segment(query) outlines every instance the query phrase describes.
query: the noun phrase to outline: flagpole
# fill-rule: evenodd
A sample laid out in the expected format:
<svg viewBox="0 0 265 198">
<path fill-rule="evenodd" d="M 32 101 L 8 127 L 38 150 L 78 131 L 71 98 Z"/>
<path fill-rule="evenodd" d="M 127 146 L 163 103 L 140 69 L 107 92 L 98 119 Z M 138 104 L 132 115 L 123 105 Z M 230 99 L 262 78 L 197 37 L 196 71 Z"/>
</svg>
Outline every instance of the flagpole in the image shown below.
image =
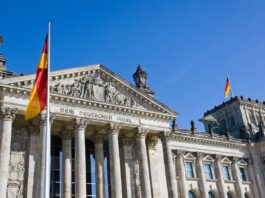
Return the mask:
<svg viewBox="0 0 265 198">
<path fill-rule="evenodd" d="M 48 24 L 48 57 L 47 76 L 47 96 L 46 100 L 47 104 L 46 111 L 46 128 L 45 153 L 46 154 L 45 159 L 45 198 L 49 198 L 50 196 L 50 143 L 51 139 L 50 126 L 50 84 L 49 80 L 50 74 L 50 21 Z"/>
<path fill-rule="evenodd" d="M 233 93 L 230 79 L 228 74 L 227 73 L 227 77 L 229 80 L 230 85 L 231 97 L 234 97 Z"/>
</svg>

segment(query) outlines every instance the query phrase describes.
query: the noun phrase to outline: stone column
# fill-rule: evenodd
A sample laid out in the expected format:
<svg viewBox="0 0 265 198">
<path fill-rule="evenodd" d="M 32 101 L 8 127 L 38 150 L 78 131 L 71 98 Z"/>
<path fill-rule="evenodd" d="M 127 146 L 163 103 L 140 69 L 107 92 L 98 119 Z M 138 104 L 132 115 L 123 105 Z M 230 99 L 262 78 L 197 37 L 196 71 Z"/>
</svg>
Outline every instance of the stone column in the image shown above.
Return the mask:
<svg viewBox="0 0 265 198">
<path fill-rule="evenodd" d="M 206 178 L 204 168 L 203 156 L 204 157 L 203 153 L 199 153 L 201 152 L 197 153 L 197 167 L 199 179 L 200 180 L 199 184 L 201 192 L 201 197 L 206 198 L 208 198 L 208 193 L 206 183 Z"/>
<path fill-rule="evenodd" d="M 104 144 L 103 146 L 104 141 L 104 137 L 101 135 L 97 135 L 96 134 L 94 143 L 95 145 L 95 152 L 96 170 L 96 197 L 99 198 L 105 198 L 105 190 L 104 185 L 105 187 L 104 176 Z"/>
<path fill-rule="evenodd" d="M 118 136 L 120 128 L 120 127 L 114 124 L 109 124 L 109 128 L 108 130 L 109 136 L 108 134 L 109 142 L 109 152 L 110 164 L 110 168 L 111 192 L 111 197 L 120 198 L 122 198 L 121 174 L 120 163 L 119 144 Z"/>
<path fill-rule="evenodd" d="M 15 118 L 15 113 L 16 115 L 17 111 L 18 110 L 7 107 L 1 107 L 0 110 L 0 117 L 1 121 L 0 126 L 0 197 L 2 198 L 6 198 L 6 194 L 8 181 L 9 173 L 10 150 L 11 146 L 12 126 L 12 124 Z"/>
<path fill-rule="evenodd" d="M 45 171 L 45 156 L 47 151 L 46 150 L 45 141 L 46 143 L 46 126 L 47 128 L 46 121 L 46 114 L 40 114 L 39 120 L 40 122 L 40 134 L 39 139 L 40 137 L 39 144 L 40 159 L 38 163 L 38 198 L 46 198 L 44 197 L 45 185 L 45 176 L 46 178 Z M 55 117 L 54 114 L 50 114 L 50 128 L 51 126 L 53 121 Z"/>
<path fill-rule="evenodd" d="M 37 194 L 37 185 L 36 187 L 37 182 L 38 168 L 39 154 L 39 127 L 31 125 L 29 127 L 29 135 L 30 135 L 29 139 L 28 158 L 27 177 L 26 182 L 27 180 L 26 193 L 26 197 L 30 198 L 34 197 L 38 197 Z"/>
<path fill-rule="evenodd" d="M 84 119 L 78 118 L 76 118 L 76 123 L 75 121 L 76 126 L 75 131 L 75 197 L 82 198 L 86 198 L 86 155 L 85 148 L 86 150 L 85 141 L 85 132 L 88 121 Z"/>
<path fill-rule="evenodd" d="M 123 188 L 123 197 L 126 198 L 132 198 L 136 197 L 135 191 L 136 193 L 135 185 L 136 187 L 136 181 L 134 169 L 134 162 L 135 164 L 134 157 L 134 153 L 135 139 L 131 137 L 122 137 L 122 145 L 120 154 L 121 160 L 121 168 L 122 182 L 126 187 Z"/>
<path fill-rule="evenodd" d="M 138 155 L 139 165 L 140 175 L 141 191 L 142 197 L 147 198 L 151 198 L 151 187 L 149 169 L 148 160 L 147 155 L 146 142 L 145 143 L 146 136 L 148 132 L 148 129 L 142 128 L 138 128 L 136 142 L 138 149 Z"/>
<path fill-rule="evenodd" d="M 237 197 L 244 197 L 243 187 L 242 184 L 242 180 L 240 174 L 238 165 L 237 165 L 239 160 L 238 157 L 234 157 L 233 159 L 232 168 L 232 173 L 234 178 L 236 182 L 235 185 L 236 187 Z"/>
<path fill-rule="evenodd" d="M 220 198 L 227 198 L 227 194 L 225 188 L 224 179 L 223 172 L 222 168 L 221 161 L 222 156 L 220 155 L 216 155 L 216 159 L 215 163 L 217 175 L 218 183 L 219 192 Z"/>
<path fill-rule="evenodd" d="M 176 179 L 176 175 L 175 168 L 172 157 L 171 146 L 171 141 L 170 132 L 167 131 L 162 133 L 162 140 L 164 153 L 164 157 L 166 173 L 167 183 L 168 193 L 168 197 L 173 198 L 177 198 L 178 196 L 177 188 L 178 188 Z"/>
<path fill-rule="evenodd" d="M 62 197 L 65 198 L 71 198 L 72 196 L 72 154 L 72 146 L 71 144 L 72 134 L 70 130 L 64 129 L 62 132 L 62 171 L 63 169 L 62 178 Z"/>
<path fill-rule="evenodd" d="M 177 153 L 177 164 L 178 172 L 180 180 L 179 179 L 180 188 L 180 192 L 181 196 L 179 197 L 183 198 L 187 198 L 188 197 L 188 193 L 186 185 L 186 175 L 184 163 L 184 152 L 182 150 L 178 150 Z"/>
</svg>

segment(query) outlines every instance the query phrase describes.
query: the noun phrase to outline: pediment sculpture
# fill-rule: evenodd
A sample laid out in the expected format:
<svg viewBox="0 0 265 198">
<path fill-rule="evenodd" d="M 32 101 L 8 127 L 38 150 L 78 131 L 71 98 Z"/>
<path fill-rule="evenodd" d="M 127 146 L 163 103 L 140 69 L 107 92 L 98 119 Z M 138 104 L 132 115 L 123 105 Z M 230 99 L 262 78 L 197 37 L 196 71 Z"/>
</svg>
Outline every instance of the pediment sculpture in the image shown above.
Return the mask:
<svg viewBox="0 0 265 198">
<path fill-rule="evenodd" d="M 75 78 L 73 82 L 70 81 L 69 83 L 65 82 L 58 82 L 53 85 L 51 89 L 52 94 L 53 93 L 60 94 L 74 97 L 79 98 L 86 99 L 103 102 L 110 103 L 117 105 L 132 107 L 141 107 L 135 100 L 134 98 L 127 96 L 119 91 L 117 89 L 115 85 L 111 82 L 107 82 L 103 81 L 100 75 L 96 73 L 92 73 L 94 74 L 88 74 L 88 75 L 77 78 Z"/>
</svg>

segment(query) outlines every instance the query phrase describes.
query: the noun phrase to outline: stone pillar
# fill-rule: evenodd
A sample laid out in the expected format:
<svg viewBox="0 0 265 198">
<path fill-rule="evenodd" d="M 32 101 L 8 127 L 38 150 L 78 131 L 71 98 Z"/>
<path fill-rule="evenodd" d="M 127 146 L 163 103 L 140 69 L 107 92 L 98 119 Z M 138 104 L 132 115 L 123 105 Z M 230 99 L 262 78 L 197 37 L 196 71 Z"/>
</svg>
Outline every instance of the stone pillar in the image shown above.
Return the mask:
<svg viewBox="0 0 265 198">
<path fill-rule="evenodd" d="M 28 158 L 27 177 L 26 182 L 27 180 L 26 193 L 26 197 L 30 198 L 34 197 L 38 197 L 37 194 L 37 185 L 36 187 L 37 182 L 38 168 L 39 154 L 39 127 L 31 125 L 29 127 L 29 135 L 30 135 L 29 139 Z"/>
<path fill-rule="evenodd" d="M 72 134 L 70 130 L 64 129 L 62 132 L 62 171 L 63 169 L 62 178 L 62 197 L 65 198 L 71 198 L 72 196 L 72 154 L 72 146 L 71 144 Z"/>
<path fill-rule="evenodd" d="M 47 177 L 45 174 L 45 156 L 47 151 L 46 150 L 45 141 L 46 143 L 46 126 L 47 128 L 46 121 L 46 114 L 40 114 L 39 120 L 40 122 L 40 134 L 39 139 L 40 137 L 39 143 L 40 161 L 39 159 L 38 166 L 38 198 L 46 198 L 44 197 L 45 185 L 45 177 Z M 52 123 L 54 119 L 55 118 L 53 114 L 50 114 L 50 128 L 52 124 Z"/>
<path fill-rule="evenodd" d="M 238 157 L 234 157 L 233 159 L 232 168 L 232 173 L 235 181 L 236 181 L 235 185 L 236 187 L 237 197 L 244 197 L 244 193 L 243 189 L 241 176 L 240 174 L 238 165 L 237 165 L 239 160 Z"/>
<path fill-rule="evenodd" d="M 215 163 L 217 176 L 218 181 L 218 185 L 220 198 L 227 198 L 227 194 L 225 188 L 224 179 L 223 172 L 222 168 L 221 161 L 222 156 L 220 155 L 216 155 L 216 159 Z"/>
<path fill-rule="evenodd" d="M 17 111 L 18 110 L 7 107 L 1 107 L 0 110 L 0 117 L 1 121 L 0 126 L 0 197 L 2 198 L 6 198 L 7 188 L 9 173 L 10 150 L 11 146 L 12 126 L 12 125 L 14 118 L 15 120 L 15 115 Z"/>
<path fill-rule="evenodd" d="M 136 181 L 134 169 L 134 156 L 133 158 L 135 141 L 133 138 L 129 137 L 122 137 L 122 141 L 121 154 L 120 152 L 121 158 L 121 168 L 122 182 L 126 187 L 123 188 L 123 198 L 132 198 L 136 197 L 136 191 L 135 187 L 136 185 Z"/>
<path fill-rule="evenodd" d="M 151 187 L 150 178 L 148 161 L 146 145 L 146 140 L 145 142 L 146 136 L 149 130 L 144 128 L 138 128 L 136 142 L 138 149 L 138 155 L 139 165 L 140 175 L 141 191 L 142 197 L 147 198 L 151 198 Z"/>
<path fill-rule="evenodd" d="M 108 132 L 109 134 L 108 136 L 109 140 L 109 152 L 110 164 L 110 168 L 111 192 L 111 197 L 120 198 L 122 198 L 122 193 L 121 174 L 120 163 L 119 144 L 118 136 L 120 128 L 120 127 L 116 125 L 111 123 L 109 126 Z"/>
<path fill-rule="evenodd" d="M 204 198 L 208 198 L 208 194 L 206 182 L 206 178 L 204 168 L 203 156 L 204 157 L 203 153 L 199 153 L 201 152 L 197 153 L 197 167 L 199 179 L 200 180 L 199 184 L 201 192 L 201 197 Z"/>
<path fill-rule="evenodd" d="M 75 131 L 75 197 L 82 198 L 86 198 L 86 155 L 85 148 L 86 150 L 85 141 L 85 132 L 88 121 L 84 119 L 76 118 L 76 123 L 75 121 L 76 126 Z"/>
<path fill-rule="evenodd" d="M 104 140 L 103 136 L 99 135 L 96 135 L 94 143 L 95 145 L 95 152 L 96 170 L 96 197 L 99 198 L 105 198 L 105 192 L 104 171 L 104 147 L 103 142 L 104 144 Z"/>
<path fill-rule="evenodd" d="M 177 198 L 178 196 L 177 188 L 178 188 L 176 179 L 176 175 L 175 168 L 172 157 L 171 146 L 171 141 L 170 132 L 164 132 L 162 135 L 162 140 L 164 153 L 164 157 L 166 173 L 167 183 L 168 193 L 168 197 L 173 198 Z"/>
<path fill-rule="evenodd" d="M 178 172 L 180 180 L 179 179 L 180 188 L 180 192 L 181 196 L 179 197 L 183 198 L 187 198 L 188 197 L 188 193 L 186 185 L 186 175 L 184 163 L 184 152 L 182 150 L 178 150 L 177 153 L 177 164 Z"/>
</svg>

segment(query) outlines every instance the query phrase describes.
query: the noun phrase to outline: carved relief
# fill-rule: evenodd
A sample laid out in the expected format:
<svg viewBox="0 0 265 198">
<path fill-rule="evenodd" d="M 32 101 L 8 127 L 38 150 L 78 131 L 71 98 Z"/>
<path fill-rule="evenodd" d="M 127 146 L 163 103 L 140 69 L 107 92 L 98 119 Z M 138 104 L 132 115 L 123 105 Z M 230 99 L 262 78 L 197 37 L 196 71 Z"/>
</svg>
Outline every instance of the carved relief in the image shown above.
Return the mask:
<svg viewBox="0 0 265 198">
<path fill-rule="evenodd" d="M 24 185 L 23 187 L 25 176 L 25 166 L 26 150 L 26 146 L 28 138 L 28 134 L 26 130 L 22 129 L 18 130 L 14 129 L 13 128 L 12 133 L 11 152 L 9 166 L 9 177 L 7 189 L 7 198 L 22 198 L 24 195 Z"/>
<path fill-rule="evenodd" d="M 131 107 L 140 107 L 132 97 L 125 96 L 125 95 L 118 91 L 114 84 L 110 82 L 107 82 L 103 81 L 100 75 L 96 73 L 92 73 L 94 74 L 89 74 L 85 76 L 74 79 L 74 82 L 70 83 L 62 83 L 60 82 L 52 86 L 51 91 L 53 93 L 66 95 L 79 98 L 87 99 L 104 102 L 111 103 L 117 105 L 119 105 Z"/>
<path fill-rule="evenodd" d="M 136 155 L 137 152 L 133 152 L 136 150 L 136 144 L 133 148 L 132 152 L 133 154 L 134 163 L 133 167 L 134 165 L 134 170 L 135 186 L 135 194 L 136 198 L 141 198 L 141 192 L 140 177 L 139 162 L 137 159 L 137 155 L 136 157 L 137 153 Z"/>
</svg>

